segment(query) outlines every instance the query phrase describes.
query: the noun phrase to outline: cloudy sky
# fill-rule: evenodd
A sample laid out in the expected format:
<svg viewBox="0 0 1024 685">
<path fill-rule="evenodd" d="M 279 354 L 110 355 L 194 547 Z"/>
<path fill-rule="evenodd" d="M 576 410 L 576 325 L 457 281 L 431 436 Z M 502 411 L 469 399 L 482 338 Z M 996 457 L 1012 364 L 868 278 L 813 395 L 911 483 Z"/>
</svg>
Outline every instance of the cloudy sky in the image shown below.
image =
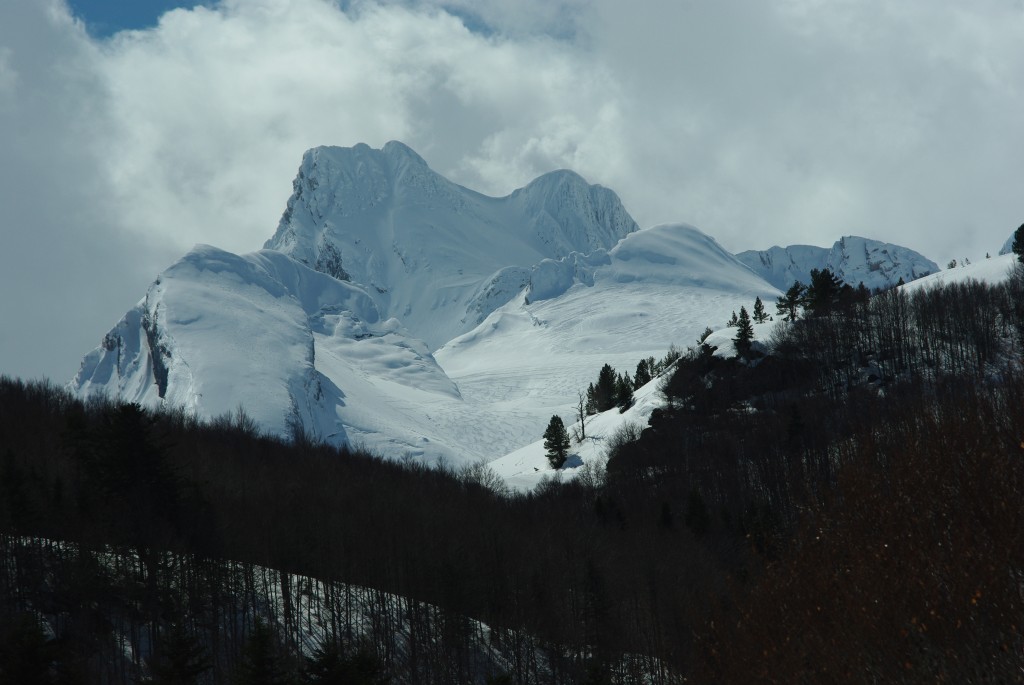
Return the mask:
<svg viewBox="0 0 1024 685">
<path fill-rule="evenodd" d="M 4 0 L 0 13 L 0 373 L 66 381 L 82 357 L 141 295 L 154 276 L 199 241 L 242 253 L 259 248 L 275 229 L 303 151 L 311 146 L 404 141 L 447 177 L 487 194 L 504 195 L 545 171 L 566 167 L 615 190 L 642 227 L 674 220 L 695 224 L 733 251 L 797 243 L 829 245 L 842 235 L 856 234 L 906 245 L 939 262 L 994 253 L 1024 218 L 1024 0 L 637 0 L 226 0 L 174 9 L 175 2 Z"/>
</svg>

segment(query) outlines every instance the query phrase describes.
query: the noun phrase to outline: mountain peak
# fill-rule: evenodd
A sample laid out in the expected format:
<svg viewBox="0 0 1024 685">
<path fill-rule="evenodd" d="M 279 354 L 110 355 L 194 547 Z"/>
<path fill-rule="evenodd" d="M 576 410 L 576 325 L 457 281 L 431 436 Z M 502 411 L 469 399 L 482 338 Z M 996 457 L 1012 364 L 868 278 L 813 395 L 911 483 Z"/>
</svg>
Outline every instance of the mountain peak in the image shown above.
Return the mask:
<svg viewBox="0 0 1024 685">
<path fill-rule="evenodd" d="M 558 169 L 543 174 L 539 176 L 525 186 L 522 190 L 525 192 L 535 188 L 548 187 L 559 185 L 579 186 L 592 187 L 584 178 L 574 171 L 567 169 Z"/>
<path fill-rule="evenodd" d="M 392 140 L 379 151 L 361 143 L 351 148 L 318 147 L 305 154 L 278 229 L 264 247 L 280 251 L 317 270 L 363 286 L 386 317 L 396 317 L 414 333 L 432 345 L 439 345 L 471 328 L 494 308 L 511 299 L 523 287 L 524 274 L 541 261 L 612 248 L 619 239 L 639 228 L 611 189 L 589 184 L 577 174 L 566 169 L 549 173 L 504 198 L 487 197 L 458 185 L 431 170 L 425 161 L 406 145 Z"/>
<path fill-rule="evenodd" d="M 411 162 L 429 168 L 425 160 L 411 148 L 399 141 L 395 140 L 391 140 L 385 144 L 382 150 L 383 154 L 390 159 Z"/>
<path fill-rule="evenodd" d="M 901 280 L 908 282 L 938 271 L 939 266 L 915 251 L 908 248 L 871 239 L 851 235 L 842 237 L 829 248 L 804 245 L 791 245 L 785 248 L 776 246 L 762 251 L 745 251 L 735 255 L 738 259 L 777 288 L 785 290 L 795 281 L 810 283 L 810 270 L 827 268 L 848 284 L 855 286 L 862 283 L 870 289 L 886 289 L 894 286 Z"/>
</svg>

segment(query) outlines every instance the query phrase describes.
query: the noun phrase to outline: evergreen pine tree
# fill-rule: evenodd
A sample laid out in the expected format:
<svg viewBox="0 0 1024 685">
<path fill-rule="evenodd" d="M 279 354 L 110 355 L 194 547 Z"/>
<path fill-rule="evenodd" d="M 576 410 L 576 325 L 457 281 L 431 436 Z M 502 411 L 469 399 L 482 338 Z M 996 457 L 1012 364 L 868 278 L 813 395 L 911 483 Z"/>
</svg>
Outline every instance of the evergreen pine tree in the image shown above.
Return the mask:
<svg viewBox="0 0 1024 685">
<path fill-rule="evenodd" d="M 806 308 L 815 315 L 825 314 L 833 309 L 838 305 L 844 286 L 843 281 L 834 274 L 828 268 L 819 270 L 813 268 L 810 273 L 811 279 L 810 285 L 806 288 L 804 298 Z"/>
<path fill-rule="evenodd" d="M 595 387 L 595 397 L 598 412 L 604 412 L 616 405 L 616 395 L 617 377 L 614 369 L 609 364 L 605 364 L 601 369 L 599 373 L 598 381 Z"/>
<path fill-rule="evenodd" d="M 799 316 L 799 312 L 804 303 L 805 286 L 798 281 L 794 281 L 793 285 L 788 289 L 784 295 L 778 298 L 776 302 L 777 314 L 782 315 L 784 321 L 796 321 Z"/>
<path fill-rule="evenodd" d="M 738 356 L 745 359 L 749 357 L 754 334 L 753 329 L 749 315 L 744 307 L 741 307 L 737 325 L 737 330 L 734 342 Z"/>
<path fill-rule="evenodd" d="M 562 420 L 558 415 L 553 415 L 543 435 L 545 448 L 548 460 L 552 467 L 556 469 L 561 468 L 565 461 L 570 447 L 570 438 Z"/>
<path fill-rule="evenodd" d="M 632 405 L 633 401 L 633 381 L 628 377 L 628 372 L 625 372 L 618 377 L 616 383 L 615 404 L 623 411 Z"/>
<path fill-rule="evenodd" d="M 760 297 L 757 297 L 753 309 L 753 321 L 757 323 L 764 323 L 769 319 L 763 303 Z"/>
<path fill-rule="evenodd" d="M 735 311 L 733 311 L 730 318 L 727 323 L 727 327 L 734 327 L 738 324 L 738 320 L 737 315 Z"/>
<path fill-rule="evenodd" d="M 1024 263 L 1024 223 L 1015 231 L 1011 248 L 1012 252 L 1017 255 L 1018 259 L 1021 263 Z"/>
<path fill-rule="evenodd" d="M 590 383 L 587 390 L 586 397 L 586 403 L 585 408 L 588 415 L 594 414 L 598 412 L 598 406 L 597 391 L 594 384 Z"/>
<path fill-rule="evenodd" d="M 652 380 L 652 375 L 648 359 L 642 359 L 638 363 L 634 376 L 633 383 L 634 390 L 641 387 Z"/>
</svg>

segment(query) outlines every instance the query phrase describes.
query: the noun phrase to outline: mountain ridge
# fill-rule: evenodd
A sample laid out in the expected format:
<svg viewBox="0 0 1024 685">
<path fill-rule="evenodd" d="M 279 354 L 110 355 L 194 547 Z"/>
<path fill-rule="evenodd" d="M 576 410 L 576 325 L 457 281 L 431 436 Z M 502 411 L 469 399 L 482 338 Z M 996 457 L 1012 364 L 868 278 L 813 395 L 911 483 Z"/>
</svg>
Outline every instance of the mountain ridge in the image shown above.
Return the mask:
<svg viewBox="0 0 1024 685">
<path fill-rule="evenodd" d="M 812 269 L 828 269 L 845 282 L 853 286 L 863 283 L 869 290 L 886 289 L 896 286 L 900 281 L 909 282 L 940 270 L 938 265 L 915 251 L 898 245 L 856 236 L 843 236 L 829 248 L 806 245 L 774 246 L 766 250 L 748 250 L 736 254 L 738 259 L 779 289 L 786 290 L 795 280 L 808 285 Z"/>
<path fill-rule="evenodd" d="M 553 171 L 502 198 L 489 197 L 455 184 L 429 168 L 425 161 L 405 145 L 392 140 L 378 151 L 361 144 L 351 148 L 319 147 L 305 152 L 287 206 L 276 231 L 263 247 L 278 250 L 317 270 L 364 285 L 384 315 L 398 317 L 416 335 L 436 347 L 474 326 L 496 306 L 513 297 L 521 286 L 522 278 L 509 278 L 508 269 L 528 270 L 542 260 L 610 248 L 621 238 L 639 228 L 612 191 L 589 183 L 571 171 Z M 491 296 L 480 296 L 489 288 Z"/>
<path fill-rule="evenodd" d="M 687 224 L 665 224 L 640 230 L 613 192 L 564 169 L 546 174 L 506 196 L 496 199 L 459 186 L 431 170 L 419 154 L 394 141 L 377 150 L 362 144 L 350 148 L 318 147 L 305 152 L 277 229 L 262 250 L 242 256 L 200 245 L 169 267 L 84 360 L 69 388 L 82 398 L 102 394 L 150 406 L 171 406 L 210 419 L 243 408 L 268 434 L 303 435 L 337 445 L 358 445 L 382 455 L 455 463 L 494 459 L 535 441 L 552 413 L 570 418 L 577 396 L 605 363 L 630 372 L 640 359 L 663 355 L 670 345 L 692 342 L 707 326 L 720 327 L 730 311 L 779 296 L 779 291 L 706 234 Z"/>
</svg>

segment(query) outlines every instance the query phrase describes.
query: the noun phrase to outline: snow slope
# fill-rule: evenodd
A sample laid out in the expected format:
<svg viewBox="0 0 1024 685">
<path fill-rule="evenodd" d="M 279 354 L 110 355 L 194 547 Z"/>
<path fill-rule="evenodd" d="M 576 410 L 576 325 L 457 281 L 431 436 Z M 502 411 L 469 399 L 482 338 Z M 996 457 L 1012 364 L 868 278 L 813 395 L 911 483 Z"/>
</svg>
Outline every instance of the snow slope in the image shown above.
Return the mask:
<svg viewBox="0 0 1024 685">
<path fill-rule="evenodd" d="M 305 153 L 286 208 L 276 232 L 264 247 L 281 251 L 318 270 L 363 285 L 385 317 L 398 317 L 413 334 L 435 347 L 468 330 L 521 290 L 532 267 L 545 258 L 561 258 L 572 252 L 588 253 L 600 248 L 611 248 L 619 239 L 638 228 L 613 191 L 590 185 L 574 172 L 556 170 L 503 198 L 488 197 L 454 184 L 432 170 L 414 151 L 394 140 L 378 151 L 362 144 L 351 148 L 319 147 Z"/>
<path fill-rule="evenodd" d="M 105 337 L 102 345 L 88 355 L 70 386 L 79 396 L 110 395 L 149 406 L 179 407 L 207 418 L 223 415 L 241 406 L 268 433 L 288 436 L 295 425 L 314 437 L 336 443 L 359 442 L 376 449 L 416 454 L 426 429 L 422 406 L 438 398 L 458 402 L 458 390 L 436 363 L 425 344 L 409 336 L 395 319 L 382 320 L 373 301 L 362 289 L 315 271 L 278 252 L 267 250 L 241 257 L 209 246 L 199 246 L 159 276 L 142 300 Z"/>
<path fill-rule="evenodd" d="M 313 436 L 337 444 L 355 443 L 395 458 L 409 455 L 431 461 L 443 458 L 457 464 L 500 456 L 537 439 L 553 412 L 570 418 L 577 397 L 605 362 L 632 374 L 640 358 L 663 356 L 670 344 L 691 345 L 705 326 L 718 323 L 724 312 L 777 294 L 707 236 L 689 226 L 660 226 L 631 234 L 612 250 L 585 257 L 574 254 L 553 265 L 572 265 L 572 280 L 548 285 L 547 297 L 530 301 L 531 280 L 520 295 L 491 314 L 472 331 L 453 340 L 434 355 L 394 319 L 383 320 L 366 290 L 313 270 L 274 250 L 239 256 L 201 245 L 160 276 L 142 301 L 125 316 L 86 359 L 70 387 L 82 397 L 105 393 L 152 406 L 180 407 L 208 418 L 243 407 L 269 433 L 287 435 L 295 424 Z"/>
<path fill-rule="evenodd" d="M 647 426 L 652 411 L 665 404 L 659 390 L 663 377 L 659 377 L 635 391 L 633 405 L 623 413 L 617 408 L 585 418 L 584 428 L 586 436 L 581 442 L 573 440 L 566 463 L 559 469 L 554 469 L 548 461 L 542 439 L 535 441 L 491 462 L 490 466 L 511 488 L 522 491 L 532 490 L 546 478 L 572 479 L 578 476 L 585 467 L 590 466 L 599 474 L 603 474 L 609 448 L 617 432 L 629 424 L 639 430 Z M 580 430 L 579 421 L 565 422 L 571 436 Z"/>
<path fill-rule="evenodd" d="M 846 236 L 836 242 L 831 249 L 804 245 L 795 245 L 784 248 L 776 246 L 764 251 L 747 251 L 736 254 L 737 258 L 777 288 L 785 290 L 795 282 L 810 283 L 810 270 L 827 268 L 848 284 L 855 286 L 862 282 L 870 290 L 894 287 L 902 277 L 906 283 L 940 270 L 937 264 L 908 248 L 855 236 Z"/>
<path fill-rule="evenodd" d="M 901 288 L 908 293 L 920 289 L 973 280 L 994 284 L 1006 281 L 1018 261 L 1016 255 L 1010 253 L 979 261 L 963 266 L 938 272 L 905 285 Z"/>
<path fill-rule="evenodd" d="M 645 428 L 654 409 L 663 407 L 666 403 L 659 389 L 670 371 L 635 390 L 634 404 L 623 413 L 617 408 L 585 418 L 583 429 L 586 437 L 581 441 L 573 440 L 566 463 L 559 469 L 553 468 L 548 461 L 542 439 L 536 440 L 490 463 L 491 468 L 512 488 L 523 491 L 531 490 L 544 480 L 553 478 L 568 480 L 575 478 L 590 468 L 599 476 L 603 473 L 610 448 L 619 432 L 628 428 L 639 430 Z M 733 340 L 735 329 L 726 327 L 715 331 L 705 341 L 715 349 L 714 354 L 725 358 L 737 356 Z M 768 339 L 773 329 L 783 322 L 778 321 L 764 324 L 754 324 L 754 342 Z M 580 434 L 580 423 L 575 415 L 571 413 L 562 417 L 570 436 Z"/>
<path fill-rule="evenodd" d="M 726 312 L 754 304 L 755 297 L 774 300 L 780 293 L 752 273 L 708 236 L 693 227 L 677 224 L 645 229 L 627 236 L 596 266 L 575 264 L 576 276 L 559 295 L 545 299 L 518 298 L 493 312 L 476 329 L 451 341 L 434 354 L 440 364 L 459 387 L 466 402 L 491 409 L 505 427 L 486 440 L 493 445 L 492 458 L 538 440 L 552 414 L 559 414 L 567 425 L 573 423 L 573 408 L 580 393 L 594 380 L 605 362 L 632 375 L 640 359 L 652 356 L 660 359 L 671 345 L 693 345 L 706 326 L 723 326 Z M 479 427 L 482 438 L 493 428 Z"/>
<path fill-rule="evenodd" d="M 574 441 L 566 464 L 560 469 L 553 469 L 548 462 L 542 439 L 538 439 L 494 461 L 490 465 L 511 487 L 521 490 L 531 490 L 545 479 L 556 478 L 566 480 L 576 477 L 591 465 L 596 466 L 598 474 L 602 473 L 609 446 L 616 433 L 629 423 L 641 428 L 645 427 L 653 410 L 664 405 L 663 398 L 658 391 L 663 378 L 657 378 L 635 392 L 635 404 L 622 414 L 616 409 L 585 418 L 586 439 L 579 443 Z M 1015 255 L 1005 255 L 969 265 L 929 275 L 902 286 L 903 291 L 908 291 L 970 280 L 997 283 L 1006 279 L 1017 261 Z M 732 357 L 736 354 L 733 339 L 735 335 L 735 328 L 722 327 L 712 333 L 705 342 L 714 348 L 717 356 Z M 776 326 L 787 325 L 779 321 L 753 325 L 755 341 L 769 340 Z M 579 430 L 579 423 L 571 412 L 559 412 L 571 435 Z M 720 317 L 724 309 L 717 312 Z"/>
</svg>

